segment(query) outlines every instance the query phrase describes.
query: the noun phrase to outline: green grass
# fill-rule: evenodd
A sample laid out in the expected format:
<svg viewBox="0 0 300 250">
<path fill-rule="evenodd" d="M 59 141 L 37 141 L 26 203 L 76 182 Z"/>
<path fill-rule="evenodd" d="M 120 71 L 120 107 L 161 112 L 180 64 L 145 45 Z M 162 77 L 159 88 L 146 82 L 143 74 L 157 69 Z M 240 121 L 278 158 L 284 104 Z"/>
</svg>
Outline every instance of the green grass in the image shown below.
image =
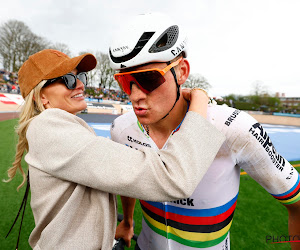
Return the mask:
<svg viewBox="0 0 300 250">
<path fill-rule="evenodd" d="M 0 121 L 0 141 L 1 139 L 0 148 L 0 205 L 0 249 L 15 249 L 20 222 L 20 219 L 15 226 L 11 234 L 5 239 L 6 234 L 11 226 L 18 211 L 25 191 L 25 187 L 18 192 L 16 190 L 17 186 L 21 183 L 22 179 L 21 175 L 18 175 L 14 180 L 9 183 L 2 182 L 3 179 L 7 179 L 7 170 L 11 165 L 14 159 L 15 149 L 17 138 L 14 132 L 14 128 L 17 123 L 16 119 L 5 121 Z M 34 226 L 34 221 L 29 202 L 28 202 L 24 218 L 20 241 L 19 245 L 19 249 L 31 249 L 28 243 L 29 236 Z M 23 163 L 25 167 L 24 161 Z"/>
<path fill-rule="evenodd" d="M 289 244 L 272 244 L 266 243 L 266 235 L 277 236 L 288 235 L 288 215 L 285 207 L 280 204 L 259 185 L 247 175 L 242 175 L 241 180 L 240 191 L 230 236 L 231 240 L 231 249 L 235 250 L 246 249 L 290 249 Z M 17 213 L 25 191 L 25 187 L 18 192 L 16 190 L 22 178 L 19 176 L 9 183 L 0 182 L 0 243 L 0 249 L 14 249 L 16 243 L 20 220 L 18 222 L 10 236 L 5 240 L 5 236 L 9 229 Z M 17 123 L 17 119 L 0 122 L 0 179 L 6 179 L 7 175 L 6 171 L 11 165 L 14 158 L 16 138 L 14 131 L 14 127 Z M 28 202 L 23 225 L 19 247 L 19 249 L 24 250 L 31 249 L 28 243 L 30 233 L 34 227 L 34 221 Z M 139 205 L 137 202 L 134 219 L 136 223 L 135 232 L 140 234 L 142 213 Z M 119 204 L 118 212 L 122 211 L 121 206 Z M 134 241 L 130 249 L 134 249 Z M 299 164 L 299 161 L 292 164 Z M 119 197 L 117 199 L 121 205 Z"/>
</svg>

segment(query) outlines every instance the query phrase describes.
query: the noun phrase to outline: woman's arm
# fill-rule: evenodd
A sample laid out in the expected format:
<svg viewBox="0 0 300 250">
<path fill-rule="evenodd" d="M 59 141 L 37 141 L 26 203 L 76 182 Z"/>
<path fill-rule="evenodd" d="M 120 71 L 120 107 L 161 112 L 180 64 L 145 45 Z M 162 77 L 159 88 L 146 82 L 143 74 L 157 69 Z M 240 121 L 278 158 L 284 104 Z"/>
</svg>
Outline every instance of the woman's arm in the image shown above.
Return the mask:
<svg viewBox="0 0 300 250">
<path fill-rule="evenodd" d="M 45 111 L 30 124 L 27 134 L 29 145 L 29 152 L 25 158 L 28 164 L 34 167 L 46 172 L 55 177 L 108 192 L 141 199 L 159 201 L 165 201 L 185 198 L 190 196 L 206 172 L 224 140 L 224 136 L 212 125 L 195 112 L 188 112 L 180 130 L 171 137 L 168 143 L 168 148 L 157 152 L 151 149 L 135 150 L 102 137 L 98 137 L 90 132 L 87 125 L 79 118 L 57 108 Z"/>
</svg>

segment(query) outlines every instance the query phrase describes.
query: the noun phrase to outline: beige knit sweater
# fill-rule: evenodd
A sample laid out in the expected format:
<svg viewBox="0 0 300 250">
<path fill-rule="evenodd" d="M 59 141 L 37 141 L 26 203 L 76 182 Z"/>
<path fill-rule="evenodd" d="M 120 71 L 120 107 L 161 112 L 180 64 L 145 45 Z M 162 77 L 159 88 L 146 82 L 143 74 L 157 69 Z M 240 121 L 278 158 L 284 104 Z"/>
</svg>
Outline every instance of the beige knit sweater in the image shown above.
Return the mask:
<svg viewBox="0 0 300 250">
<path fill-rule="evenodd" d="M 86 250 L 93 249 L 111 250 L 116 227 L 116 194 L 147 200 L 160 201 L 172 200 L 185 198 L 190 196 L 210 165 L 224 140 L 224 136 L 208 122 L 199 115 L 193 112 L 188 112 L 179 132 L 175 133 L 169 140 L 168 149 L 156 152 L 151 149 L 145 148 L 140 151 L 115 143 L 108 139 L 96 136 L 93 130 L 80 118 L 60 109 L 47 109 L 34 119 L 29 126 L 27 133 L 29 151 L 25 158 L 29 166 L 31 193 L 31 205 L 35 221 L 35 227 L 30 236 L 29 243 L 33 249 L 82 249 Z M 197 167 L 201 161 L 201 168 Z"/>
</svg>

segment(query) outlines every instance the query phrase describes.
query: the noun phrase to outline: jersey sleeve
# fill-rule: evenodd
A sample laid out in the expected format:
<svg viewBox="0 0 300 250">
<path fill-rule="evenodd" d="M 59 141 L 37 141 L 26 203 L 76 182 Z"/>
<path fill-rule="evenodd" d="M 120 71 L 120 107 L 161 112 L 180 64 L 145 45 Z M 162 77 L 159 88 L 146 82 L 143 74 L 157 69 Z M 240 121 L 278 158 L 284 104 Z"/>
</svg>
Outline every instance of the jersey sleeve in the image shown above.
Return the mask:
<svg viewBox="0 0 300 250">
<path fill-rule="evenodd" d="M 296 202 L 300 200 L 300 193 L 299 174 L 297 170 L 277 151 L 270 138 L 263 126 L 251 116 L 245 112 L 233 109 L 231 111 L 225 118 L 222 130 L 226 131 L 227 142 L 233 153 L 237 165 L 238 165 L 243 169 L 275 198 L 283 204 L 288 205 Z"/>
<path fill-rule="evenodd" d="M 123 115 L 115 119 L 112 123 L 110 128 L 111 140 L 126 145 L 126 143 L 124 143 L 126 140 L 126 138 L 124 138 L 124 133 L 123 133 L 128 127 L 132 126 L 133 123 L 137 123 L 136 121 L 136 117 L 134 120 L 134 116 L 135 116 L 133 112 L 128 112 Z"/>
<path fill-rule="evenodd" d="M 111 140 L 116 142 L 120 143 L 120 138 L 119 140 L 121 132 L 121 131 L 119 127 L 117 126 L 116 125 L 116 120 L 114 120 L 111 125 L 110 128 L 110 130 Z"/>
</svg>

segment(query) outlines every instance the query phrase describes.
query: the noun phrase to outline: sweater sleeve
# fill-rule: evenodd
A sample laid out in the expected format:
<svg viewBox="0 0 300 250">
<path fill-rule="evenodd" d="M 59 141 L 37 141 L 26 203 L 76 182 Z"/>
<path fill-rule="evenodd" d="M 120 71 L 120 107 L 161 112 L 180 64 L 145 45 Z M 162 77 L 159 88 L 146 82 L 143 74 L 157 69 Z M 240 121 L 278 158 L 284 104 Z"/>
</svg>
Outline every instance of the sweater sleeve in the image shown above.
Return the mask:
<svg viewBox="0 0 300 250">
<path fill-rule="evenodd" d="M 189 197 L 192 193 L 210 166 L 225 138 L 216 128 L 195 112 L 188 112 L 180 130 L 169 139 L 168 148 L 157 152 L 151 149 L 145 148 L 141 150 L 135 150 L 102 137 L 96 136 L 81 119 L 62 110 L 52 110 L 43 115 L 45 111 L 31 122 L 27 132 L 27 137 L 29 145 L 29 151 L 25 158 L 26 162 L 31 166 L 60 179 L 76 183 L 107 192 L 140 199 L 158 201 L 166 201 Z"/>
</svg>

